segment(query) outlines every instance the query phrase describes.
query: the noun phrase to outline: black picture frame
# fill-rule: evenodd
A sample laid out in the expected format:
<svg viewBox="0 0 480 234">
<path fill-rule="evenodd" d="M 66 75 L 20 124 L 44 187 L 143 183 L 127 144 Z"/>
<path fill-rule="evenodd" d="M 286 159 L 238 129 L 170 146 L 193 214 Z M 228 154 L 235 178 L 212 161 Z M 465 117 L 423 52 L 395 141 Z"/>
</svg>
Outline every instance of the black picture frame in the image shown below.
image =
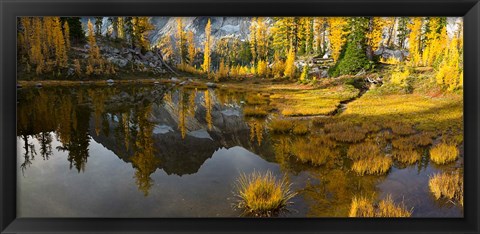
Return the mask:
<svg viewBox="0 0 480 234">
<path fill-rule="evenodd" d="M 275 0 L 162 0 L 158 1 L 144 0 L 140 1 L 130 0 L 100 1 L 60 0 L 0 0 L 1 25 L 0 30 L 0 72 L 0 114 L 0 229 L 1 233 L 200 233 L 241 233 L 245 232 L 260 233 L 370 233 L 374 232 L 385 233 L 479 233 L 479 167 L 479 140 L 480 60 L 480 2 L 476 0 L 376 0 L 301 0 L 297 1 Z M 464 16 L 464 104 L 465 186 L 465 199 L 464 218 L 362 219 L 334 218 L 266 218 L 260 219 L 238 218 L 138 218 L 127 219 L 97 218 L 16 218 L 16 178 L 17 174 L 16 151 L 16 16 L 100 16 L 124 15 L 173 16 L 312 16 L 320 15 L 325 16 Z"/>
</svg>

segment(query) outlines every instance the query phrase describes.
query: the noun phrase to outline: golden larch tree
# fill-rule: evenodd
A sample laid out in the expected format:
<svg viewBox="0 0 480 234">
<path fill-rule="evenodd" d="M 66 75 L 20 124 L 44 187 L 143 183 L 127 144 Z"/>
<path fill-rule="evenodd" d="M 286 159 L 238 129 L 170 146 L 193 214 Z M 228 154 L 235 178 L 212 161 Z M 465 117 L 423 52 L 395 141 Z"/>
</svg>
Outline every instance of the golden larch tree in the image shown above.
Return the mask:
<svg viewBox="0 0 480 234">
<path fill-rule="evenodd" d="M 294 47 L 290 47 L 285 64 L 285 73 L 284 71 L 285 76 L 291 79 L 295 78 L 296 68 L 294 61 L 295 63 L 295 52 L 293 48 Z"/>
<path fill-rule="evenodd" d="M 348 33 L 345 29 L 348 23 L 348 19 L 344 17 L 330 17 L 329 19 L 328 17 L 328 22 L 330 30 L 329 33 L 329 38 L 331 51 L 331 55 L 335 62 L 339 59 L 339 58 L 341 50 L 346 41 L 346 36 Z"/>
<path fill-rule="evenodd" d="M 189 65 L 194 66 L 194 61 L 196 54 L 196 49 L 194 39 L 194 35 L 192 31 L 189 31 L 187 34 L 188 52 Z"/>
<path fill-rule="evenodd" d="M 204 60 L 202 66 L 203 71 L 209 75 L 210 76 L 211 57 L 210 56 L 211 32 L 211 22 L 209 18 L 206 26 L 205 29 L 205 33 L 204 52 Z"/>
</svg>

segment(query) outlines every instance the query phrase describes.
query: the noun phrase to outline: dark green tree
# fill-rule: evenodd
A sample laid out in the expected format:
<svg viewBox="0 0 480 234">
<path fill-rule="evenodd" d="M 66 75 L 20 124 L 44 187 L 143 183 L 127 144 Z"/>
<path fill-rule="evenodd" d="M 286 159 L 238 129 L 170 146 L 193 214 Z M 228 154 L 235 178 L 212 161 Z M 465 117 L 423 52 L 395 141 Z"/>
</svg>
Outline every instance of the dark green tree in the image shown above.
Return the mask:
<svg viewBox="0 0 480 234">
<path fill-rule="evenodd" d="M 347 38 L 347 41 L 342 50 L 339 61 L 329 71 L 332 76 L 336 76 L 349 74 L 353 74 L 363 69 L 368 69 L 370 62 L 367 57 L 366 50 L 366 33 L 369 29 L 369 17 L 351 17 L 348 26 L 350 33 Z"/>
<path fill-rule="evenodd" d="M 62 17 L 61 20 L 62 26 L 66 20 L 69 26 L 69 35 L 70 39 L 73 44 L 82 44 L 86 42 L 85 32 L 82 26 L 81 19 L 80 17 Z"/>
</svg>

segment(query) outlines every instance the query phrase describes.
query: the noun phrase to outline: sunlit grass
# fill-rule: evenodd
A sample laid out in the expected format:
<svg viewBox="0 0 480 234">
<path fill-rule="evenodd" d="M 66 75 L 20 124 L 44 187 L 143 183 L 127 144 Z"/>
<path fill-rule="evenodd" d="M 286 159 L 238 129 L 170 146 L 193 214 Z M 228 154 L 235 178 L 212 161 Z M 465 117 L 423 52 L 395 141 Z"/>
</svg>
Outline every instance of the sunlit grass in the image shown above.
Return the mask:
<svg viewBox="0 0 480 234">
<path fill-rule="evenodd" d="M 414 209 L 407 209 L 403 203 L 399 204 L 395 204 L 391 196 L 392 195 L 387 195 L 387 197 L 379 202 L 378 204 L 374 204 L 371 200 L 364 197 L 353 197 L 350 208 L 349 217 L 411 217 L 412 211 Z"/>
<path fill-rule="evenodd" d="M 270 97 L 272 101 L 279 109 L 282 115 L 287 116 L 300 116 L 323 115 L 331 114 L 337 107 L 341 101 L 349 99 L 356 96 L 358 94 L 358 90 L 349 85 L 343 85 L 341 86 L 337 86 L 325 89 L 301 90 L 290 90 L 281 92 L 277 92 Z"/>
<path fill-rule="evenodd" d="M 430 190 L 433 194 L 436 199 L 444 198 L 457 201 L 462 207 L 463 205 L 464 190 L 463 185 L 463 176 L 458 172 L 454 172 L 450 173 L 438 173 L 432 176 L 429 181 L 429 186 Z"/>
<path fill-rule="evenodd" d="M 407 135 L 415 133 L 415 129 L 422 131 L 434 131 L 432 132 L 442 131 L 451 128 L 462 133 L 463 125 L 463 96 L 453 95 L 433 98 L 422 94 L 381 94 L 372 89 L 360 98 L 348 104 L 348 107 L 340 116 L 344 119 L 358 123 L 367 122 L 373 122 L 381 124 L 385 128 L 390 128 L 394 134 L 401 135 Z"/>
<path fill-rule="evenodd" d="M 458 158 L 459 154 L 459 152 L 456 146 L 444 143 L 440 143 L 440 144 L 433 146 L 430 150 L 430 160 L 438 164 L 446 164 L 452 162 L 453 162 Z"/>
<path fill-rule="evenodd" d="M 274 178 L 276 177 L 269 171 L 268 171 L 264 174 L 258 172 L 254 172 L 248 175 L 242 174 L 238 179 L 236 184 L 237 190 L 236 196 L 238 199 L 237 207 L 244 209 L 245 213 L 251 215 L 259 217 L 269 217 L 278 213 L 285 209 L 290 202 L 290 200 L 297 194 L 291 190 L 291 184 L 287 182 L 286 176 L 281 179 Z"/>
</svg>

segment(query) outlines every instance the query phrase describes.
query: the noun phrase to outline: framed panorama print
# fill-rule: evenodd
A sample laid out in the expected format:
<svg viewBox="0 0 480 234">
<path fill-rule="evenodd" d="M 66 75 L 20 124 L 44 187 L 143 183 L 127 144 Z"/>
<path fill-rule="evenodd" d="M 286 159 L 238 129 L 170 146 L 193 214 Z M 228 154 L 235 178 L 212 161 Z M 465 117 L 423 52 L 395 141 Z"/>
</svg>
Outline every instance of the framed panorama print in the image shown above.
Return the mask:
<svg viewBox="0 0 480 234">
<path fill-rule="evenodd" d="M 363 2 L 291 1 L 236 2 L 230 1 L 146 1 L 54 2 L 2 1 L 2 122 L 2 233 L 43 232 L 268 232 L 370 232 L 376 230 L 387 232 L 478 232 L 478 128 L 479 2 L 423 1 L 418 2 L 376 1 Z"/>
</svg>

